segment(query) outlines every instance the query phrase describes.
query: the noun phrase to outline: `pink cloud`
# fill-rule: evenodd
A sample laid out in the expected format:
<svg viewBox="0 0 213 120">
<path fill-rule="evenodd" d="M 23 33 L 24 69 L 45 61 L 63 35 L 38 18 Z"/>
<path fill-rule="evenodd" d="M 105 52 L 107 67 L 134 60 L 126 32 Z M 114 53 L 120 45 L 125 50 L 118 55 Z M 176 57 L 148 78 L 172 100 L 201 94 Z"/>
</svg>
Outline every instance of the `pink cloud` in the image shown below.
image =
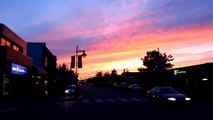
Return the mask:
<svg viewBox="0 0 213 120">
<path fill-rule="evenodd" d="M 123 1 L 124 8 L 121 10 L 126 11 L 131 13 L 126 15 L 120 16 L 111 16 L 113 13 L 106 12 L 101 10 L 98 15 L 89 19 L 85 23 L 85 18 L 84 16 L 88 13 L 82 13 L 77 16 L 78 19 L 71 19 L 66 22 L 57 26 L 50 31 L 42 35 L 37 37 L 36 39 L 56 41 L 66 39 L 72 42 L 72 38 L 82 38 L 84 37 L 94 39 L 95 44 L 91 44 L 89 43 L 82 48 L 89 49 L 87 50 L 88 58 L 85 59 L 85 68 L 80 72 L 83 74 L 88 74 L 88 71 L 95 73 L 97 71 L 102 67 L 99 64 L 105 65 L 111 63 L 115 64 L 124 60 L 135 59 L 139 59 L 144 56 L 147 51 L 159 48 L 163 52 L 172 54 L 175 58 L 174 62 L 176 67 L 180 64 L 192 64 L 196 62 L 189 62 L 191 58 L 196 58 L 197 62 L 203 62 L 207 60 L 213 60 L 210 58 L 206 59 L 206 51 L 211 50 L 212 42 L 211 43 L 212 38 L 211 34 L 213 33 L 213 25 L 209 24 L 202 26 L 195 24 L 193 26 L 187 25 L 178 26 L 174 25 L 168 26 L 158 26 L 158 24 L 162 23 L 166 25 L 166 22 L 172 22 L 169 20 L 177 19 L 178 16 L 172 15 L 166 16 L 165 20 L 161 18 L 155 13 L 161 13 L 165 10 L 160 9 L 156 9 L 152 11 L 144 13 L 140 12 L 132 13 L 128 9 L 137 4 L 129 5 Z M 58 55 L 58 63 L 62 63 L 64 62 L 68 64 L 70 63 L 70 55 L 72 54 L 66 55 Z M 117 10 L 116 5 L 118 4 L 113 4 L 110 9 Z M 58 48 L 63 50 L 69 49 L 69 46 L 64 48 Z M 205 44 L 206 46 L 195 49 L 200 45 L 204 45 Z M 92 20 L 98 23 L 95 25 L 92 24 Z M 58 47 L 52 46 L 53 49 Z M 128 67 L 133 70 L 132 66 Z M 185 52 L 187 54 L 180 54 Z M 88 11 L 94 11 L 94 9 Z M 199 50 L 203 48 L 203 51 Z M 203 52 L 204 56 L 201 56 Z M 194 54 L 190 52 L 195 52 Z"/>
</svg>

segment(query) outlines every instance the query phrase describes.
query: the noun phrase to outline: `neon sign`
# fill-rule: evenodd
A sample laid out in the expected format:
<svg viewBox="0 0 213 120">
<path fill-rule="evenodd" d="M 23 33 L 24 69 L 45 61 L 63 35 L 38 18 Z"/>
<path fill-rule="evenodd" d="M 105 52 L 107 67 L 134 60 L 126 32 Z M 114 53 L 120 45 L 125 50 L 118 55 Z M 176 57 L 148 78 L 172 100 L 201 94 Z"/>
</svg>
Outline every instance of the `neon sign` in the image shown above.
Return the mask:
<svg viewBox="0 0 213 120">
<path fill-rule="evenodd" d="M 11 66 L 11 73 L 14 74 L 25 75 L 27 72 L 27 68 L 23 66 L 16 64 L 12 63 Z"/>
</svg>

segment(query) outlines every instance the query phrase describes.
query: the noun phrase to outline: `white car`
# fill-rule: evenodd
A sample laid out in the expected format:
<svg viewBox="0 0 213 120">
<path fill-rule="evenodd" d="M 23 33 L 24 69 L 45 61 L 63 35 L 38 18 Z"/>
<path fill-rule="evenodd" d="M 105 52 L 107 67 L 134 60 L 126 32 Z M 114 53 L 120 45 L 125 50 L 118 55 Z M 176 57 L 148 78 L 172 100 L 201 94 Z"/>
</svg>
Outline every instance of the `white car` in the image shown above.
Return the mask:
<svg viewBox="0 0 213 120">
<path fill-rule="evenodd" d="M 142 87 L 140 85 L 136 84 L 131 84 L 126 88 L 130 91 L 142 91 Z"/>
</svg>

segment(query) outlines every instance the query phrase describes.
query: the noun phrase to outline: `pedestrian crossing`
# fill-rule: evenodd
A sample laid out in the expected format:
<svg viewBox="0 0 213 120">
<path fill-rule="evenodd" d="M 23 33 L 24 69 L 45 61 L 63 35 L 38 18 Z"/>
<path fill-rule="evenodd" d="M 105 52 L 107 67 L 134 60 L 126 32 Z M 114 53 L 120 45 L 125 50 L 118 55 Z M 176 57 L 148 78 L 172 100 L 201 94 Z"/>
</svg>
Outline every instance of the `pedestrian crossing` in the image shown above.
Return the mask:
<svg viewBox="0 0 213 120">
<path fill-rule="evenodd" d="M 70 100 L 58 102 L 53 103 L 56 104 L 64 104 L 62 103 L 71 104 L 81 103 L 84 104 L 97 103 L 101 104 L 99 103 L 125 103 L 136 102 L 140 102 L 148 100 L 145 98 L 124 98 L 120 97 L 122 98 L 84 98 L 77 100 Z"/>
</svg>

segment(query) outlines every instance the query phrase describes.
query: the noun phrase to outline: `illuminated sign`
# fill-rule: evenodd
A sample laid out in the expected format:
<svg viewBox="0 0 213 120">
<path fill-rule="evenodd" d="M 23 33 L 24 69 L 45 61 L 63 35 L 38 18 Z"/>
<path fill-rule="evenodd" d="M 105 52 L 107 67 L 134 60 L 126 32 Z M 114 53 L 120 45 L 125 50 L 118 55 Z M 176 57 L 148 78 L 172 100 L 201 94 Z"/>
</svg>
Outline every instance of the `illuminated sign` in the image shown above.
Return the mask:
<svg viewBox="0 0 213 120">
<path fill-rule="evenodd" d="M 181 74 L 186 74 L 186 71 L 176 70 L 174 70 L 174 75 Z"/>
<path fill-rule="evenodd" d="M 14 74 L 25 75 L 27 72 L 27 68 L 23 66 L 16 64 L 12 63 L 11 66 L 11 73 Z"/>
</svg>

